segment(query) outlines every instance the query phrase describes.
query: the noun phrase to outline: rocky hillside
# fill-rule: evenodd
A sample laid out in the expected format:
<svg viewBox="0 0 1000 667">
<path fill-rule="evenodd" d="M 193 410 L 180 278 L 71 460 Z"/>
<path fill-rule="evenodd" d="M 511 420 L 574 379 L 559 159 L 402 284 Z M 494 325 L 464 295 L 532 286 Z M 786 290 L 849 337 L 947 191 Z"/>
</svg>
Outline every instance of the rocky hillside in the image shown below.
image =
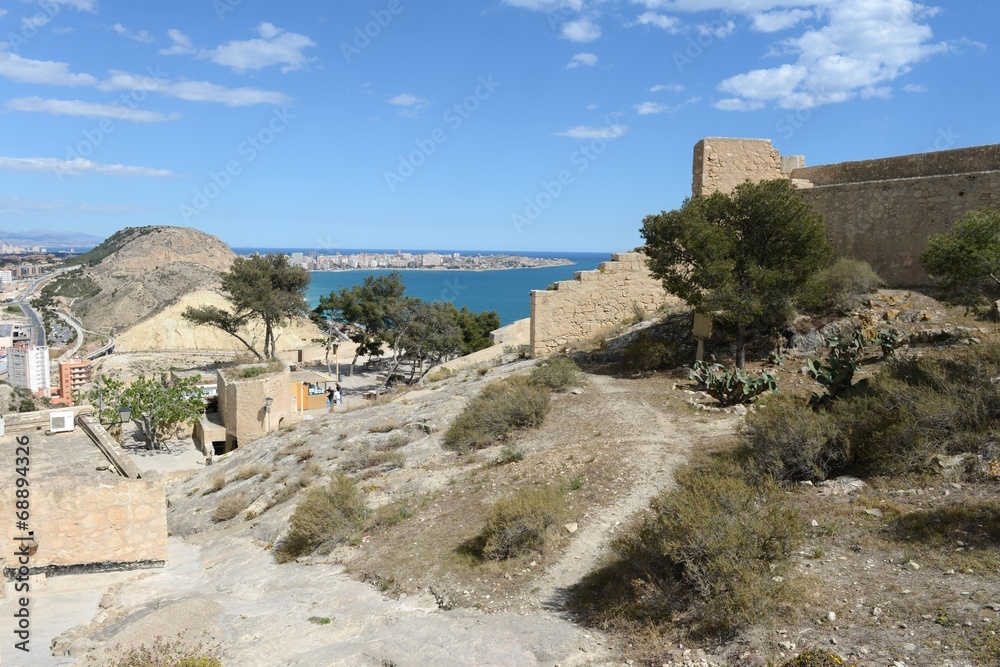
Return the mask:
<svg viewBox="0 0 1000 667">
<path fill-rule="evenodd" d="M 191 228 L 156 226 L 124 229 L 111 236 L 98 247 L 75 260 L 83 267 L 85 278 L 89 278 L 100 290 L 94 295 L 76 299 L 70 306 L 88 330 L 115 336 L 117 351 L 178 350 L 244 350 L 243 346 L 234 338 L 213 328 L 193 326 L 180 316 L 186 306 L 210 304 L 225 307 L 225 299 L 220 290 L 219 275 L 229 269 L 236 255 L 228 246 L 216 237 Z M 303 322 L 286 330 L 279 339 L 280 349 L 293 349 L 307 344 L 318 335 L 311 323 Z"/>
<path fill-rule="evenodd" d="M 94 259 L 85 262 L 85 272 L 100 288 L 99 294 L 73 303 L 73 309 L 88 329 L 104 333 L 116 334 L 159 312 L 182 296 L 195 291 L 218 288 L 219 274 L 229 268 L 235 256 L 231 249 L 217 238 L 194 229 L 175 227 L 126 228 L 115 234 L 92 252 Z"/>
</svg>

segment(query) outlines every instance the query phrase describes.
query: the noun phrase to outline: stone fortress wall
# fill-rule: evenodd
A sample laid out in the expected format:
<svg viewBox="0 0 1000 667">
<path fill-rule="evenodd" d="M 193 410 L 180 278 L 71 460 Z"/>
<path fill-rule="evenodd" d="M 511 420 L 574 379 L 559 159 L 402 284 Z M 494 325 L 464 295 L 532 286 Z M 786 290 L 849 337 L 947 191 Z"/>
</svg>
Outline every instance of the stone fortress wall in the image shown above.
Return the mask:
<svg viewBox="0 0 1000 667">
<path fill-rule="evenodd" d="M 612 254 L 611 261 L 601 263 L 597 270 L 577 272 L 573 280 L 557 282 L 548 289 L 532 291 L 530 297 L 530 342 L 532 355 L 536 357 L 549 354 L 572 342 L 586 339 L 603 330 L 633 318 L 637 308 L 650 314 L 666 303 L 680 301 L 666 293 L 661 283 L 650 274 L 641 252 Z"/>
<path fill-rule="evenodd" d="M 826 234 L 837 255 L 865 260 L 893 287 L 912 287 L 928 285 L 928 277 L 918 261 L 929 236 L 948 231 L 963 213 L 983 207 L 1000 207 L 1000 144 L 812 167 L 806 167 L 804 156 L 783 156 L 765 139 L 707 138 L 695 144 L 692 191 L 693 196 L 730 191 L 741 182 L 788 178 L 797 187 L 801 197 L 823 216 Z M 558 282 L 547 290 L 531 292 L 531 351 L 534 356 L 544 356 L 634 317 L 634 302 L 649 313 L 673 299 L 650 274 L 640 253 L 616 254 L 597 271 L 578 272 L 574 280 Z"/>
<path fill-rule="evenodd" d="M 823 216 L 827 236 L 837 255 L 866 260 L 893 288 L 928 285 L 928 277 L 918 261 L 930 235 L 948 231 L 964 212 L 988 206 L 1000 206 L 1000 144 L 805 168 L 801 156 L 781 157 L 768 140 L 750 139 L 707 138 L 695 146 L 693 195 L 730 190 L 739 182 L 783 177 L 790 178 L 804 200 Z"/>
</svg>

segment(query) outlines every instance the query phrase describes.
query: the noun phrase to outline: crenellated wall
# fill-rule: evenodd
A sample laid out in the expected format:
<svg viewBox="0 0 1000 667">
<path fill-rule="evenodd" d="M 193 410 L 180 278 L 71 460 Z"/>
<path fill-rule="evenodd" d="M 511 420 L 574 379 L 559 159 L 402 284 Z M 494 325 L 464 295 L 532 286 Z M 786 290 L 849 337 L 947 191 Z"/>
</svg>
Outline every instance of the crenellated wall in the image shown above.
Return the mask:
<svg viewBox="0 0 1000 667">
<path fill-rule="evenodd" d="M 531 352 L 533 356 L 544 356 L 560 349 L 572 342 L 586 339 L 604 329 L 618 325 L 635 317 L 636 308 L 650 314 L 666 303 L 679 301 L 666 293 L 661 283 L 650 274 L 641 253 L 612 254 L 611 261 L 601 263 L 597 270 L 576 272 L 574 280 L 556 282 L 546 290 L 533 290 L 530 295 L 531 314 L 530 327 Z"/>
</svg>

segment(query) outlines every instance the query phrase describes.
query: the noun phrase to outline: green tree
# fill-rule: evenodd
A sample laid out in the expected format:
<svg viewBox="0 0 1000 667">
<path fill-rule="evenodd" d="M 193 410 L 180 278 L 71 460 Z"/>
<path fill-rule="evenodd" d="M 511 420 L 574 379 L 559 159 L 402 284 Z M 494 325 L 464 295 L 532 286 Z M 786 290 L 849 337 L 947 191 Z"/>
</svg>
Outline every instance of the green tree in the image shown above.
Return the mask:
<svg viewBox="0 0 1000 667">
<path fill-rule="evenodd" d="M 951 303 L 965 306 L 967 311 L 976 309 L 982 304 L 987 290 L 1000 285 L 1000 210 L 981 209 L 966 213 L 957 221 L 950 232 L 934 235 L 928 239 L 928 249 L 920 256 L 920 260 L 943 299 Z"/>
<path fill-rule="evenodd" d="M 221 275 L 222 288 L 232 306 L 231 312 L 213 306 L 189 307 L 183 313 L 184 318 L 196 324 L 214 326 L 237 338 L 259 359 L 276 356 L 277 329 L 294 317 L 306 314 L 305 290 L 309 282 L 309 274 L 304 268 L 291 266 L 285 254 L 269 254 L 235 258 L 231 270 Z M 263 349 L 259 351 L 242 333 L 246 326 L 257 321 L 264 327 Z"/>
<path fill-rule="evenodd" d="M 185 423 L 193 425 L 204 411 L 205 403 L 203 395 L 194 378 L 182 378 L 169 382 L 164 374 L 159 379 L 142 376 L 126 387 L 122 382 L 101 375 L 97 383 L 98 388 L 85 393 L 83 399 L 92 404 L 98 404 L 100 422 L 116 424 L 119 418 L 118 411 L 120 406 L 129 406 L 133 412 L 131 418 L 150 449 L 161 449 L 167 436 L 181 424 Z"/>
<path fill-rule="evenodd" d="M 814 273 L 829 262 L 832 252 L 824 234 L 821 217 L 798 197 L 789 180 L 778 179 L 756 183 L 747 181 L 736 187 L 732 194 L 715 193 L 686 199 L 680 209 L 645 217 L 641 232 L 646 242 L 647 262 L 654 276 L 662 280 L 665 289 L 681 298 L 701 312 L 718 312 L 737 327 L 737 367 L 744 368 L 746 333 L 750 326 L 777 326 L 788 316 L 792 304 Z"/>
<path fill-rule="evenodd" d="M 456 314 L 457 323 L 461 330 L 463 342 L 462 347 L 462 354 L 468 354 L 489 347 L 491 343 L 489 336 L 490 332 L 500 327 L 500 318 L 495 310 L 476 313 L 469 310 L 467 306 L 463 306 Z"/>
<path fill-rule="evenodd" d="M 319 304 L 313 311 L 317 318 L 338 324 L 350 331 L 349 338 L 358 345 L 351 367 L 351 374 L 360 355 L 372 356 L 382 354 L 382 345 L 390 340 L 394 320 L 398 320 L 405 290 L 400 272 L 394 271 L 382 276 L 368 275 L 362 284 L 343 289 L 320 298 Z"/>
<path fill-rule="evenodd" d="M 430 367 L 464 350 L 463 332 L 458 323 L 458 310 L 449 302 L 437 302 L 433 303 L 415 300 L 412 317 L 400 340 L 400 345 L 405 351 L 405 356 L 413 361 L 410 378 L 411 383 L 419 367 L 421 379 Z"/>
</svg>

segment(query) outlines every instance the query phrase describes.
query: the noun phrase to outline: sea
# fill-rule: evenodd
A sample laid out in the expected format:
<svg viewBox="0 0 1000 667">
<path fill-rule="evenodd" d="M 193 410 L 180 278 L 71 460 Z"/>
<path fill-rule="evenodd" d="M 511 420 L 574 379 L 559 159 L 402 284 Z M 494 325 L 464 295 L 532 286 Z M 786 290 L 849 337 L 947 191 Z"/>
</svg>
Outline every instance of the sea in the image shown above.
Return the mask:
<svg viewBox="0 0 1000 667">
<path fill-rule="evenodd" d="M 555 282 L 572 279 L 576 271 L 595 270 L 601 262 L 610 260 L 611 252 L 571 252 L 404 250 L 404 252 L 450 254 L 458 251 L 464 256 L 473 255 L 508 254 L 540 258 L 562 258 L 571 261 L 570 265 L 535 268 L 492 270 L 428 269 L 400 269 L 407 296 L 417 297 L 426 301 L 449 301 L 459 308 L 466 306 L 473 312 L 496 310 L 502 326 L 530 316 L 529 291 L 543 289 Z M 320 297 L 362 283 L 367 275 L 387 275 L 391 269 L 363 269 L 359 270 L 311 272 L 311 280 L 306 293 L 310 307 L 316 307 Z M 315 249 L 280 248 L 232 248 L 239 255 L 278 253 L 315 252 Z M 372 253 L 395 253 L 396 249 L 338 249 L 339 254 Z"/>
</svg>

